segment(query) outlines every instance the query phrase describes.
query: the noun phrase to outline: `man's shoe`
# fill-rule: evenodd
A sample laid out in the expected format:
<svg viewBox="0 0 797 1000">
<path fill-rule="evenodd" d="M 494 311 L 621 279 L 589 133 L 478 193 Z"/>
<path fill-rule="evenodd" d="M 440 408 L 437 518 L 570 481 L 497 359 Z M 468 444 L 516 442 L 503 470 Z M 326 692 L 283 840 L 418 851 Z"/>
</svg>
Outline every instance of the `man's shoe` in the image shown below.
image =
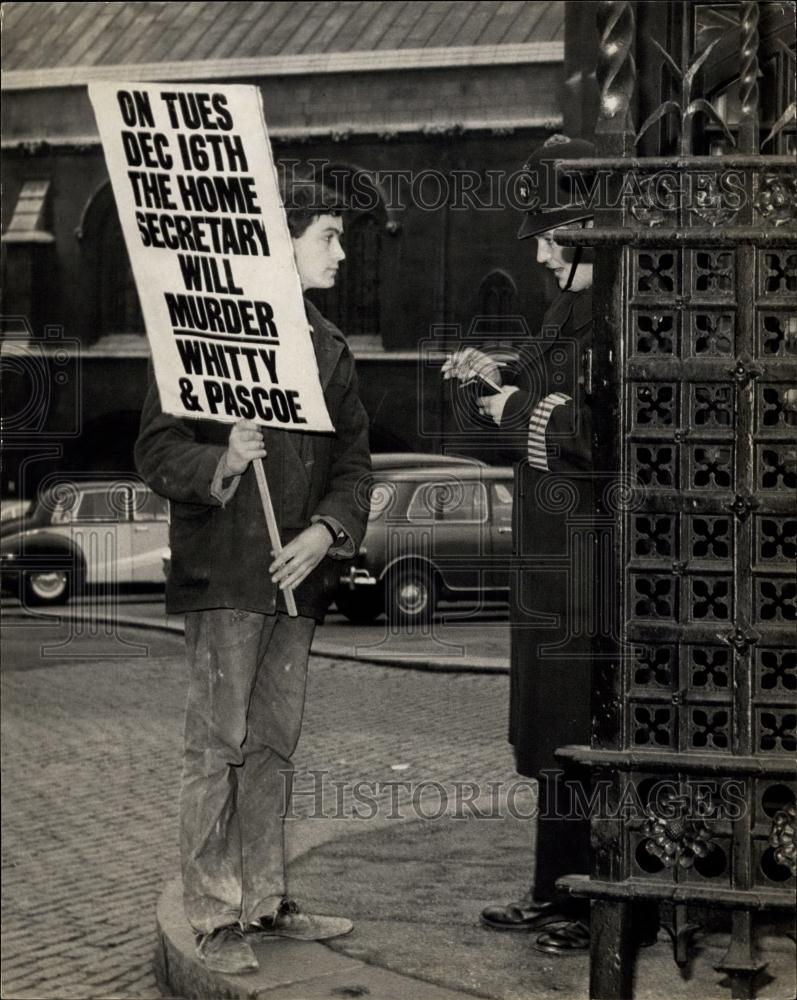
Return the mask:
<svg viewBox="0 0 797 1000">
<path fill-rule="evenodd" d="M 307 941 L 324 940 L 348 934 L 353 928 L 352 922 L 345 918 L 302 913 L 296 902 L 291 899 L 283 899 L 276 915 L 263 917 L 250 924 L 249 930 L 259 935 L 281 937 Z"/>
<path fill-rule="evenodd" d="M 237 924 L 220 927 L 200 937 L 196 951 L 198 957 L 205 967 L 213 971 L 236 975 L 256 971 L 258 967 L 258 962 L 249 943 L 245 938 L 242 928 Z"/>
<path fill-rule="evenodd" d="M 561 919 L 561 914 L 557 911 L 555 902 L 537 902 L 528 896 L 514 902 L 503 905 L 490 905 L 481 912 L 481 921 L 482 925 L 493 930 L 525 932 L 540 929 L 553 920 Z"/>
</svg>

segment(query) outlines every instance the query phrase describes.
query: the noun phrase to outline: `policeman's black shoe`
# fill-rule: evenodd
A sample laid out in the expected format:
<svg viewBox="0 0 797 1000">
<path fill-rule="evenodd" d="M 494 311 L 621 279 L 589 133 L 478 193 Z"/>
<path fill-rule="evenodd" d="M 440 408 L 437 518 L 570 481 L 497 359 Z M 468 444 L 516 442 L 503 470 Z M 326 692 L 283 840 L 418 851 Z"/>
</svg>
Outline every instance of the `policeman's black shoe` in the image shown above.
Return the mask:
<svg viewBox="0 0 797 1000">
<path fill-rule="evenodd" d="M 555 920 L 539 935 L 534 943 L 534 948 L 547 954 L 564 955 L 586 950 L 590 947 L 590 929 L 587 920 Z M 647 925 L 637 936 L 637 947 L 652 947 L 657 941 L 657 927 Z"/>
<path fill-rule="evenodd" d="M 583 951 L 588 949 L 590 944 L 590 932 L 588 924 L 583 921 L 575 920 L 560 919 L 552 924 L 536 938 L 534 945 L 535 949 L 548 954 L 565 955 Z"/>
</svg>

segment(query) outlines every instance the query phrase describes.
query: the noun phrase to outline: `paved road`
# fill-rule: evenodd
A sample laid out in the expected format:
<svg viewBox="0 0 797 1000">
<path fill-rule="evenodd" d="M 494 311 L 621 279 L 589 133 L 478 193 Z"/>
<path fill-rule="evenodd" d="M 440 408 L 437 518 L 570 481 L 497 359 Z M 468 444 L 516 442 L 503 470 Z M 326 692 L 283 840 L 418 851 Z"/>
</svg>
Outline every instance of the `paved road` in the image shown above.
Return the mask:
<svg viewBox="0 0 797 1000">
<path fill-rule="evenodd" d="M 158 997 L 151 969 L 155 905 L 162 886 L 177 871 L 176 810 L 185 676 L 180 636 L 32 618 L 17 608 L 5 606 L 2 639 L 3 908 L 2 913 L 3 997 L 12 998 Z M 358 781 L 379 782 L 385 789 L 397 781 L 493 781 L 512 777 L 511 757 L 505 741 L 508 678 L 504 674 L 474 675 L 422 673 L 362 663 L 312 659 L 305 726 L 297 755 L 299 792 L 318 787 L 311 773 L 328 767 L 325 804 Z M 298 799 L 297 813 L 306 816 L 317 806 L 312 794 Z"/>
</svg>

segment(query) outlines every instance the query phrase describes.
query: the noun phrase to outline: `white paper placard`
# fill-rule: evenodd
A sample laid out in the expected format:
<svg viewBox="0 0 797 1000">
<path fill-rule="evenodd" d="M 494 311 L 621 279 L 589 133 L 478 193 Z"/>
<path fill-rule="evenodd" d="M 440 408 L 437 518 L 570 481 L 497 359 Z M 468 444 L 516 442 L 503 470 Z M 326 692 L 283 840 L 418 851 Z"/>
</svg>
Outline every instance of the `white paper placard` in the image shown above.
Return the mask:
<svg viewBox="0 0 797 1000">
<path fill-rule="evenodd" d="M 183 417 L 212 419 L 232 423 L 244 417 L 284 430 L 333 431 L 319 381 L 317 365 L 258 89 L 252 86 L 190 86 L 169 84 L 96 82 L 88 85 L 147 330 L 163 411 Z"/>
</svg>

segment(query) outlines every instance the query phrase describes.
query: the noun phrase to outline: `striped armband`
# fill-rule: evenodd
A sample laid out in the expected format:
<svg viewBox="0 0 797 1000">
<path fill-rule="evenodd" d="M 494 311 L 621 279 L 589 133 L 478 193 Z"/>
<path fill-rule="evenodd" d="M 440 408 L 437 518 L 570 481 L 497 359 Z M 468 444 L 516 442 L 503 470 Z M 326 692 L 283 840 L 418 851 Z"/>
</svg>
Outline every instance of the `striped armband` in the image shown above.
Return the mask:
<svg viewBox="0 0 797 1000">
<path fill-rule="evenodd" d="M 547 396 L 536 405 L 530 417 L 528 443 L 528 460 L 530 466 L 541 471 L 549 471 L 546 440 L 546 431 L 553 409 L 557 406 L 571 402 L 571 397 L 561 393 L 554 393 Z"/>
</svg>

